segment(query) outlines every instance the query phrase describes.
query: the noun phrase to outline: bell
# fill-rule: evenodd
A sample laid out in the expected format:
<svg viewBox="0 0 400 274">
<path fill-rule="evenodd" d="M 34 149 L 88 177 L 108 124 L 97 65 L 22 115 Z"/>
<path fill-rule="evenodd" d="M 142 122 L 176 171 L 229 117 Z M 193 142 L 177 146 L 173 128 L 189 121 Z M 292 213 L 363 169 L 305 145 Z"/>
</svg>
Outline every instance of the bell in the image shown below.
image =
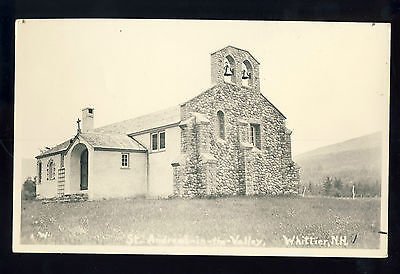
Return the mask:
<svg viewBox="0 0 400 274">
<path fill-rule="evenodd" d="M 250 73 L 246 73 L 246 72 L 244 69 L 242 72 L 242 79 L 249 79 L 250 77 Z"/>
<path fill-rule="evenodd" d="M 233 74 L 233 69 L 231 68 L 227 65 L 224 67 L 224 76 L 232 76 Z"/>
</svg>

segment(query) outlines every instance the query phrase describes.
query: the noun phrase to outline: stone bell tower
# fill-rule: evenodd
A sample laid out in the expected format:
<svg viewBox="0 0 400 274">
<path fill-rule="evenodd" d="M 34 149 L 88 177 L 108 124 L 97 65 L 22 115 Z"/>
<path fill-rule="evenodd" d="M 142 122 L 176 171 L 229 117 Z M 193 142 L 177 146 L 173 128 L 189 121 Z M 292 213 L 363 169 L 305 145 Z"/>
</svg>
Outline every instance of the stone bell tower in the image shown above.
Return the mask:
<svg viewBox="0 0 400 274">
<path fill-rule="evenodd" d="M 213 85 L 225 83 L 230 83 L 237 86 L 252 90 L 256 92 L 260 92 L 259 67 L 260 63 L 246 50 L 243 50 L 232 46 L 228 46 L 211 54 L 211 80 Z"/>
</svg>

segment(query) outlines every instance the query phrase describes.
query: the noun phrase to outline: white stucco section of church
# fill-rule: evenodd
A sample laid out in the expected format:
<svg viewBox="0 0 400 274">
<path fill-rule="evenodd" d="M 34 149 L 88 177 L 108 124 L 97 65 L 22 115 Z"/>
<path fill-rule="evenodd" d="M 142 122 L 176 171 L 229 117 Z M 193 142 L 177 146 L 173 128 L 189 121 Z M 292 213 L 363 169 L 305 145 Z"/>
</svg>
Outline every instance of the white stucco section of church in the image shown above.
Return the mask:
<svg viewBox="0 0 400 274">
<path fill-rule="evenodd" d="M 54 197 L 57 193 L 57 172 L 60 167 L 61 161 L 61 155 L 59 154 L 55 154 L 57 155 L 53 155 L 46 157 L 44 157 L 38 160 L 42 165 L 41 177 L 40 181 L 41 182 L 36 185 L 36 190 L 40 197 L 41 198 L 50 198 Z M 56 173 L 54 179 L 50 180 L 48 179 L 47 174 L 47 165 L 51 159 L 53 161 L 55 165 L 55 171 Z"/>
<path fill-rule="evenodd" d="M 87 194 L 90 200 L 110 198 L 133 197 L 147 195 L 147 154 L 146 150 L 103 148 L 96 148 L 79 135 L 71 141 L 68 149 L 60 151 L 48 156 L 38 158 L 38 162 L 42 164 L 41 173 L 41 182 L 37 184 L 37 192 L 40 198 L 54 198 L 63 195 L 83 193 Z M 87 189 L 81 189 L 81 176 L 82 170 L 81 161 L 81 157 L 87 149 Z M 47 165 L 51 159 L 54 164 L 54 170 L 55 174 L 53 179 L 48 179 L 47 170 Z M 58 172 L 61 167 L 62 152 L 64 156 L 65 181 L 59 180 Z M 129 163 L 127 167 L 122 167 L 122 154 L 128 155 Z M 60 185 L 63 191 L 59 191 Z"/>
<path fill-rule="evenodd" d="M 138 135 L 134 135 L 134 138 L 148 149 L 148 188 L 148 196 L 153 197 L 166 197 L 173 194 L 173 171 L 171 163 L 179 157 L 181 152 L 181 129 L 177 126 L 156 130 Z M 151 133 L 158 131 L 165 131 L 166 145 L 165 150 L 155 152 L 151 151 Z"/>
<path fill-rule="evenodd" d="M 89 195 L 90 199 L 112 198 L 129 197 L 141 196 L 146 194 L 146 153 L 142 152 L 107 151 L 99 150 L 95 150 L 92 156 L 92 172 L 89 187 Z M 125 168 L 121 167 L 121 156 L 122 152 L 129 153 L 129 167 Z"/>
</svg>

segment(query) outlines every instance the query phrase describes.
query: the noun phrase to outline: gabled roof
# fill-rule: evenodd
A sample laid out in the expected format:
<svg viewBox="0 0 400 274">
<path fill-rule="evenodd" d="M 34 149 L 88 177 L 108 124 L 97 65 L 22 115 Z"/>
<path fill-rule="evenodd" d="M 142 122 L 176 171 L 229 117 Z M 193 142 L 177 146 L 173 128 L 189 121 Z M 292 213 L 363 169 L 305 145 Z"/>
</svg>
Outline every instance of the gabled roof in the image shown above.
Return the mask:
<svg viewBox="0 0 400 274">
<path fill-rule="evenodd" d="M 48 155 L 60 153 L 64 151 L 69 147 L 70 143 L 73 139 L 70 139 L 53 147 L 45 151 L 36 157 L 40 157 Z"/>
<path fill-rule="evenodd" d="M 87 142 L 95 148 L 110 149 L 121 149 L 125 150 L 146 151 L 147 149 L 137 141 L 130 137 L 125 134 L 111 133 L 105 133 L 88 132 L 84 133 L 78 133 L 75 137 L 55 146 L 39 155 L 35 158 L 41 158 L 47 156 L 58 154 L 66 151 L 70 148 L 72 144 L 77 138 L 81 138 Z"/>
<path fill-rule="evenodd" d="M 87 133 L 82 133 L 78 135 L 78 138 L 81 137 L 91 145 L 95 148 L 123 149 L 135 150 L 142 151 L 146 151 L 146 148 L 138 142 L 125 134 L 109 133 L 85 132 Z"/>
<path fill-rule="evenodd" d="M 260 62 L 247 50 L 242 49 L 229 45 L 225 47 L 210 54 L 212 55 L 216 53 L 224 50 L 228 48 L 230 48 L 241 51 L 245 52 L 254 59 L 255 62 L 256 60 L 257 64 L 260 64 Z"/>
<path fill-rule="evenodd" d="M 105 133 L 109 132 L 118 133 L 130 134 L 143 131 L 149 129 L 160 127 L 177 123 L 179 123 L 181 119 L 180 114 L 180 106 L 178 105 L 156 112 L 155 112 L 135 118 L 115 123 L 105 126 L 94 129 L 94 132 L 101 133 Z"/>
</svg>

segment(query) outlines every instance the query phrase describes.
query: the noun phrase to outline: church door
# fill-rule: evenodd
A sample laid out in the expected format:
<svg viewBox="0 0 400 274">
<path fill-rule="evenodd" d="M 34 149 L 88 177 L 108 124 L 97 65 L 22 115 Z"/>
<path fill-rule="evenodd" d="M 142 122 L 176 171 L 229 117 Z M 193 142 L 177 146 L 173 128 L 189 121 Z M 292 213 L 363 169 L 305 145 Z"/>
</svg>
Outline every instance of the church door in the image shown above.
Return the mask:
<svg viewBox="0 0 400 274">
<path fill-rule="evenodd" d="M 88 150 L 86 149 L 81 153 L 80 162 L 80 190 L 87 190 L 88 188 Z"/>
</svg>

